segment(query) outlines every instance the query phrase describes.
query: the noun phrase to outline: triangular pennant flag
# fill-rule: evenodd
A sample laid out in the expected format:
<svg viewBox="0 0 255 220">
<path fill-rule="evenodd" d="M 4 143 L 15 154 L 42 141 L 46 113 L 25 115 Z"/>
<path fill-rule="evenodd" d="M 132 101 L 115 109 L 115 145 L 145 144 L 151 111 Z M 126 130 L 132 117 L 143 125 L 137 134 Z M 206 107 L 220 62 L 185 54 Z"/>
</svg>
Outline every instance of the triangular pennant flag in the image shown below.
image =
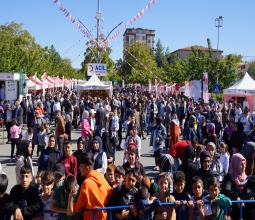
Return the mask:
<svg viewBox="0 0 255 220">
<path fill-rule="evenodd" d="M 57 3 L 58 1 L 59 0 L 54 0 L 53 4 L 54 3 Z"/>
</svg>

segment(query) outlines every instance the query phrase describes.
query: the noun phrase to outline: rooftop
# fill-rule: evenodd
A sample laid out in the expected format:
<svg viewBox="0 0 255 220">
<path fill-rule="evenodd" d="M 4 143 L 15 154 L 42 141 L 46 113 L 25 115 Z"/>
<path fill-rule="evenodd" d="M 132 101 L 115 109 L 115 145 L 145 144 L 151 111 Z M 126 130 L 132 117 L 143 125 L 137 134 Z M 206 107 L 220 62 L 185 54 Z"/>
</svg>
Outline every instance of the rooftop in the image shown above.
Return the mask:
<svg viewBox="0 0 255 220">
<path fill-rule="evenodd" d="M 181 48 L 172 52 L 173 53 L 177 52 L 178 51 L 191 51 L 192 49 L 192 47 L 199 49 L 197 50 L 205 51 L 209 51 L 209 48 L 203 46 L 193 45 L 194 46 L 184 47 L 186 48 Z M 218 49 L 213 49 L 212 47 L 212 52 L 217 52 L 217 50 Z M 218 50 L 221 54 L 222 53 L 224 52 L 222 50 Z"/>
<path fill-rule="evenodd" d="M 131 31 L 134 30 L 143 30 L 153 32 L 155 32 L 155 30 L 148 29 L 142 28 L 126 28 L 125 32 L 124 32 L 123 36 L 125 36 L 126 33 L 129 32 L 130 29 Z"/>
</svg>

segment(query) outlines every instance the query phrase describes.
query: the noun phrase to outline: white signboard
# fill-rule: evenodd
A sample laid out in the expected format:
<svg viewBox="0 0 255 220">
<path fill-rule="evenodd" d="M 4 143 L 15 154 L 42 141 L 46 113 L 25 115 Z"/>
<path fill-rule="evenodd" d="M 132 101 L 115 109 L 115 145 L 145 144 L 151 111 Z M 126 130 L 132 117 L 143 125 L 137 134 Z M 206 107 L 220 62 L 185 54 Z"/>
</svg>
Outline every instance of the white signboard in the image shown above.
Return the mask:
<svg viewBox="0 0 255 220">
<path fill-rule="evenodd" d="M 88 63 L 87 66 L 87 75 L 90 76 L 95 73 L 98 76 L 106 76 L 107 74 L 107 69 L 106 64 L 100 64 L 92 63 Z"/>
<path fill-rule="evenodd" d="M 5 81 L 6 95 L 6 100 L 10 100 L 13 101 L 17 99 L 17 81 Z"/>
</svg>

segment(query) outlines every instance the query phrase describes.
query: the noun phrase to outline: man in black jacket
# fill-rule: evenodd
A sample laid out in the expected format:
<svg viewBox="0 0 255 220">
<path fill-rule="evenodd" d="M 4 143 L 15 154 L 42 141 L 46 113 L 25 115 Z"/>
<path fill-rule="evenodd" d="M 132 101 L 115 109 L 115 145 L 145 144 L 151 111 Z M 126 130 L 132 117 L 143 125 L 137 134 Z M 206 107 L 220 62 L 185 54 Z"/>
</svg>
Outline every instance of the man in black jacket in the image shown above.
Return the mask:
<svg viewBox="0 0 255 220">
<path fill-rule="evenodd" d="M 101 138 L 102 136 L 102 130 L 104 126 L 105 128 L 105 124 L 106 112 L 104 108 L 103 108 L 101 103 L 100 102 L 99 107 L 96 112 L 96 124 L 95 122 L 96 126 L 96 130 L 98 130 L 100 134 Z"/>
<path fill-rule="evenodd" d="M 32 184 L 32 170 L 30 166 L 26 165 L 21 168 L 20 175 L 20 180 L 21 184 L 17 185 L 16 185 L 11 189 L 10 196 L 10 203 L 5 204 L 4 210 L 6 214 L 14 215 L 14 219 L 20 220 L 22 219 L 31 220 L 38 214 L 43 211 L 43 204 L 38 193 L 38 192 L 37 188 L 33 185 Z"/>
</svg>

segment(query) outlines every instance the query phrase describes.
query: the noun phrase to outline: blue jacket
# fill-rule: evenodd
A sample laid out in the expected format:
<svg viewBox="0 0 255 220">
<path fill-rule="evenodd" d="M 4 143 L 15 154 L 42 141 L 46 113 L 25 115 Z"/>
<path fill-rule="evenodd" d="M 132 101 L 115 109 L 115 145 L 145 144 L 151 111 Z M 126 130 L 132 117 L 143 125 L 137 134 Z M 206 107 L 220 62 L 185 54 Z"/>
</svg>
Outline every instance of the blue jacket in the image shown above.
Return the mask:
<svg viewBox="0 0 255 220">
<path fill-rule="evenodd" d="M 185 130 L 185 140 L 193 141 L 197 140 L 197 136 L 195 131 L 193 126 L 192 128 L 190 125 L 188 125 Z"/>
<path fill-rule="evenodd" d="M 153 126 L 152 129 L 150 142 L 150 146 L 153 146 L 154 151 L 155 151 L 160 148 L 163 148 L 164 146 L 165 141 L 164 143 L 164 141 L 166 137 L 166 127 L 165 129 L 164 125 L 160 124 L 159 125 Z M 159 138 L 159 142 L 154 141 L 154 132 L 156 129 L 156 138 Z M 156 143 L 156 145 L 155 147 L 153 143 Z"/>
<path fill-rule="evenodd" d="M 42 153 L 39 158 L 38 161 L 38 171 L 39 169 L 44 170 L 53 170 L 53 169 L 55 165 L 58 161 L 62 155 L 62 153 L 58 150 L 55 147 L 54 152 L 50 152 L 51 149 L 48 146 L 46 149 L 42 151 Z M 49 162 L 49 161 L 50 155 L 52 159 L 53 160 Z M 53 154 L 55 155 L 51 155 L 52 154 Z M 48 162 L 49 164 L 48 166 Z"/>
</svg>

